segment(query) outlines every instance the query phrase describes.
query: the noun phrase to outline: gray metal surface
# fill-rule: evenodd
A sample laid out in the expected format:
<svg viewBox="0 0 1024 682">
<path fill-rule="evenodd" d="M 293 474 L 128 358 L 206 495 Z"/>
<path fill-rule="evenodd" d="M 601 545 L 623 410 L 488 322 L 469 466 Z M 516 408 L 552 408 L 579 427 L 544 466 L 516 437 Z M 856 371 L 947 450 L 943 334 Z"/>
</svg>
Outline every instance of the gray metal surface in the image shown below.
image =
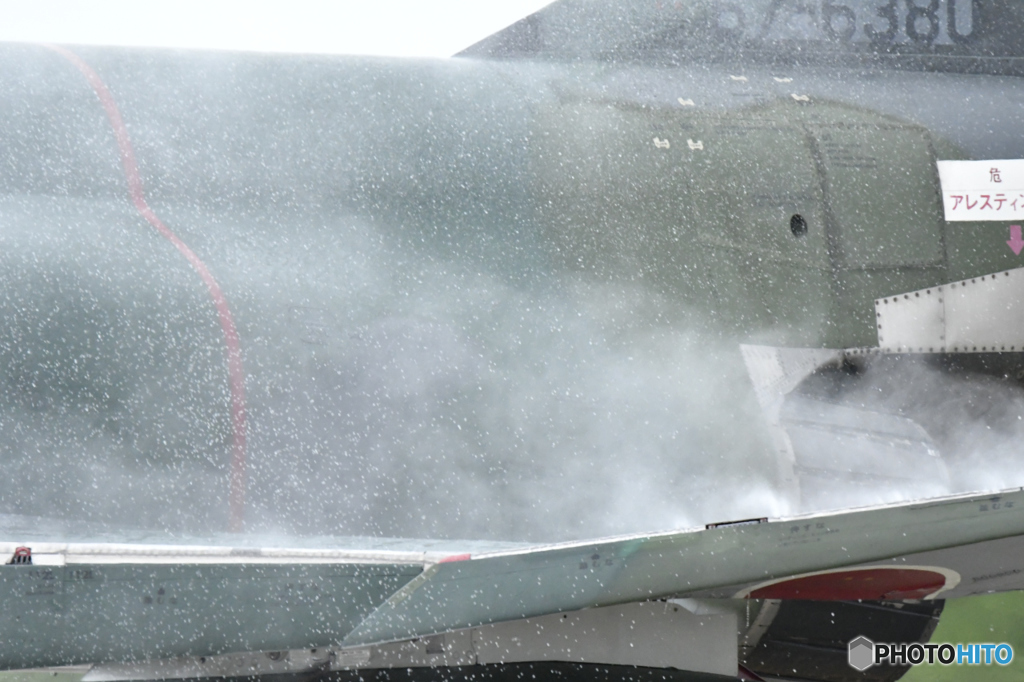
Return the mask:
<svg viewBox="0 0 1024 682">
<path fill-rule="evenodd" d="M 724 608 L 713 614 L 696 615 L 675 603 L 649 602 L 594 609 L 484 626 L 408 641 L 352 648 L 322 647 L 312 651 L 308 649 L 172 659 L 93 666 L 82 682 L 114 682 L 157 679 L 186 679 L 200 677 L 312 673 L 318 671 L 440 668 L 547 661 L 571 662 L 688 670 L 732 676 L 737 668 L 737 621 L 735 612 Z"/>
<path fill-rule="evenodd" d="M 247 552 L 235 553 L 232 563 L 198 563 L 196 556 L 210 559 L 224 548 L 177 548 L 162 548 L 161 563 L 153 563 L 152 548 L 111 553 L 108 562 L 0 566 L 0 608 L 16 617 L 2 621 L 5 646 L 0 665 L 11 668 L 84 662 L 336 646 L 356 647 L 446 633 L 455 630 L 589 608 L 676 597 L 731 598 L 762 586 L 809 574 L 824 574 L 849 568 L 906 566 L 944 576 L 945 584 L 930 596 L 953 597 L 1024 587 L 1024 565 L 1019 565 L 1024 545 L 1024 490 L 992 496 L 963 496 L 835 514 L 811 515 L 755 524 L 536 547 L 429 564 L 421 573 L 422 564 L 306 563 L 309 554 L 277 552 L 276 563 L 245 563 Z M 357 557 L 334 550 L 336 562 L 351 562 Z M 76 561 L 89 556 L 82 547 Z"/>
<path fill-rule="evenodd" d="M 392 593 L 421 571 L 420 565 L 353 564 L 183 565 L 142 564 L 104 564 L 0 566 L 0 609 L 7 615 L 0 623 L 0 668 L 11 669 L 117 660 L 160 658 L 193 653 L 206 654 L 313 647 L 339 641 Z"/>
<path fill-rule="evenodd" d="M 572 609 L 679 596 L 732 597 L 750 584 L 823 570 L 864 565 L 869 562 L 906 562 L 911 554 L 946 549 L 928 556 L 940 570 L 948 563 L 961 571 L 958 588 L 943 594 L 956 597 L 985 592 L 971 580 L 980 572 L 961 563 L 960 556 L 984 556 L 996 561 L 1013 561 L 1016 551 L 1003 545 L 979 543 L 1024 535 L 1024 492 L 1015 491 L 999 496 L 964 496 L 917 504 L 896 505 L 840 514 L 800 517 L 759 524 L 539 548 L 526 552 L 485 556 L 466 561 L 434 565 L 399 591 L 347 636 L 344 643 L 350 645 L 404 639 L 454 629 Z M 1007 580 L 1024 588 L 1024 575 L 1013 574 Z M 1008 539 L 1003 542 L 1012 547 L 1023 540 Z"/>
<path fill-rule="evenodd" d="M 1016 351 L 1024 348 L 1024 301 L 1020 295 L 1021 285 L 1024 280 L 1024 269 L 1017 268 L 882 298 L 875 301 L 879 346 L 887 352 L 945 352 L 964 353 Z"/>
</svg>

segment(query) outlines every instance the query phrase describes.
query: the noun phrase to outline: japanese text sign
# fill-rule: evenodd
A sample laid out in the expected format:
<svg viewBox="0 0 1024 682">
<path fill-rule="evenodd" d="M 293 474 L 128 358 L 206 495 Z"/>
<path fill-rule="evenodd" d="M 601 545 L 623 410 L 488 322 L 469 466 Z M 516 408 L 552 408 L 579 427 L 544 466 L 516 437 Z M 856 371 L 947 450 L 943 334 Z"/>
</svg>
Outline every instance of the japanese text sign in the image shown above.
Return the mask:
<svg viewBox="0 0 1024 682">
<path fill-rule="evenodd" d="M 946 221 L 1003 221 L 1024 219 L 1024 159 L 1004 160 L 937 161 L 941 185 L 945 217 Z"/>
</svg>

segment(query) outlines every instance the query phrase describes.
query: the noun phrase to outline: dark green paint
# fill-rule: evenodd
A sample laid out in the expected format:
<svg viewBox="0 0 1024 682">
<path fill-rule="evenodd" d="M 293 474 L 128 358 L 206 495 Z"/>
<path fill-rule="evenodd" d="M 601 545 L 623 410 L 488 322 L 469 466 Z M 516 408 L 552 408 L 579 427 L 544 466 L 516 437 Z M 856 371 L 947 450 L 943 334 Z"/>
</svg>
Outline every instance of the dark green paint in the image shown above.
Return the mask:
<svg viewBox="0 0 1024 682">
<path fill-rule="evenodd" d="M 0 643 L 0 667 L 25 668 L 86 663 L 102 660 L 143 660 L 184 655 L 210 655 L 238 651 L 291 649 L 328 646 L 339 642 L 383 601 L 420 572 L 420 566 L 387 565 L 113 565 L 25 566 L 0 566 Z"/>
</svg>

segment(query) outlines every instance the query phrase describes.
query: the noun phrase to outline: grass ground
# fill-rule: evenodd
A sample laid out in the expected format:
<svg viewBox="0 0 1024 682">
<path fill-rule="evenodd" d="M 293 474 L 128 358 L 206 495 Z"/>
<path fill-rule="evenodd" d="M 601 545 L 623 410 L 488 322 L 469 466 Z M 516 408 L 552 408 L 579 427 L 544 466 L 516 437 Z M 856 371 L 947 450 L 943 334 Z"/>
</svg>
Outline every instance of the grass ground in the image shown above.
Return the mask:
<svg viewBox="0 0 1024 682">
<path fill-rule="evenodd" d="M 1011 592 L 952 600 L 948 601 L 931 641 L 938 643 L 1008 643 L 1014 648 L 1014 661 L 1006 666 L 962 666 L 921 665 L 912 670 L 902 679 L 906 682 L 1024 682 L 1024 592 Z"/>
</svg>

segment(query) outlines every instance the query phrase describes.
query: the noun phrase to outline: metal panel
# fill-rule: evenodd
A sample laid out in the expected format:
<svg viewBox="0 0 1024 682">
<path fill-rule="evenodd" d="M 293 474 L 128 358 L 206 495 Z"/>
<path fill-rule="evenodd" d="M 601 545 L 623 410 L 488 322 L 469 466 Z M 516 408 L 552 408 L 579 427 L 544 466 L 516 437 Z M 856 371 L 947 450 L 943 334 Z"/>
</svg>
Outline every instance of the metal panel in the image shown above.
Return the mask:
<svg viewBox="0 0 1024 682">
<path fill-rule="evenodd" d="M 876 300 L 875 305 L 879 346 L 886 352 L 957 352 L 961 353 L 1015 351 L 1024 347 L 1024 298 L 1019 294 L 1024 280 L 1024 269 L 1015 269 Z"/>
<path fill-rule="evenodd" d="M 945 311 L 943 287 L 936 287 L 875 301 L 878 342 L 879 346 L 887 351 L 900 352 L 904 351 L 933 352 L 945 350 Z"/>
<path fill-rule="evenodd" d="M 982 352 L 996 350 L 996 345 L 1001 350 L 1013 350 L 1024 345 L 1024 299 L 1021 295 L 1021 287 L 1024 282 L 1024 270 L 1018 269 L 958 282 L 950 283 L 946 298 L 946 347 L 956 352 Z"/>
<path fill-rule="evenodd" d="M 327 668 L 331 663 L 334 653 L 328 649 L 316 650 L 305 650 L 250 652 L 217 656 L 152 660 L 134 663 L 96 665 L 82 678 L 81 682 L 123 682 L 135 680 L 158 680 L 191 679 L 218 677 L 242 677 L 259 675 L 292 674 Z"/>
<path fill-rule="evenodd" d="M 948 489 L 948 474 L 934 443 L 921 426 L 908 418 L 801 398 L 787 401 L 782 423 L 793 444 L 797 472 L 808 470 L 831 474 L 839 481 L 869 477 L 872 482 L 900 480 L 919 492 L 936 496 Z"/>
<path fill-rule="evenodd" d="M 329 648 L 240 653 L 217 656 L 180 658 L 95 666 L 81 682 L 120 682 L 133 680 L 235 677 L 325 671 L 455 667 L 539 661 L 575 662 L 677 669 L 731 675 L 737 670 L 737 616 L 733 610 L 719 608 L 713 613 L 697 615 L 677 604 L 662 602 L 646 602 L 546 616 L 445 633 L 420 639 L 356 648 Z"/>
<path fill-rule="evenodd" d="M 826 197 L 835 220 L 835 239 L 843 266 L 851 269 L 937 265 L 943 260 L 942 215 L 934 169 L 934 156 L 927 131 L 918 127 L 890 122 L 874 121 L 866 124 L 826 126 L 815 129 L 827 182 Z"/>
<path fill-rule="evenodd" d="M 894 505 L 835 515 L 812 515 L 760 524 L 612 539 L 600 542 L 557 545 L 525 552 L 490 555 L 467 561 L 434 565 L 370 616 L 345 639 L 346 646 L 403 639 L 460 628 L 551 613 L 555 606 L 564 610 L 675 596 L 732 597 L 737 591 L 734 586 L 822 570 L 888 560 L 893 557 L 1024 534 L 1024 492 L 1019 490 L 999 496 L 996 505 L 973 496 L 946 498 L 931 503 Z"/>
<path fill-rule="evenodd" d="M 336 643 L 390 595 L 421 571 L 421 565 L 395 564 L 189 564 L 187 557 L 183 565 L 149 564 L 72 564 L 64 566 L 0 565 L 0 610 L 19 617 L 0 619 L 0 641 L 18 645 L 0 647 L 0 669 L 105 661 L 316 647 Z"/>
<path fill-rule="evenodd" d="M 892 559 L 889 563 L 896 565 L 943 565 L 960 575 L 960 583 L 941 594 L 944 599 L 948 599 L 1024 589 L 1024 539 L 1018 536 L 969 545 L 903 556 Z M 988 499 L 978 499 L 978 506 L 1004 505 L 1007 501 L 996 496 Z"/>
<path fill-rule="evenodd" d="M 531 661 L 555 661 L 601 663 L 691 670 L 728 675 L 737 671 L 737 617 L 732 613 L 699 616 L 678 605 L 666 602 L 647 602 L 554 615 L 482 627 L 474 630 L 474 645 L 479 663 L 501 663 Z"/>
<path fill-rule="evenodd" d="M 776 454 L 778 476 L 783 491 L 795 506 L 800 498 L 800 482 L 794 468 L 796 464 L 796 454 L 789 434 L 780 422 L 780 412 L 786 396 L 811 374 L 823 366 L 841 360 L 841 351 L 826 349 L 802 348 L 782 348 L 741 344 L 740 349 L 757 398 L 771 435 L 773 450 Z"/>
</svg>

